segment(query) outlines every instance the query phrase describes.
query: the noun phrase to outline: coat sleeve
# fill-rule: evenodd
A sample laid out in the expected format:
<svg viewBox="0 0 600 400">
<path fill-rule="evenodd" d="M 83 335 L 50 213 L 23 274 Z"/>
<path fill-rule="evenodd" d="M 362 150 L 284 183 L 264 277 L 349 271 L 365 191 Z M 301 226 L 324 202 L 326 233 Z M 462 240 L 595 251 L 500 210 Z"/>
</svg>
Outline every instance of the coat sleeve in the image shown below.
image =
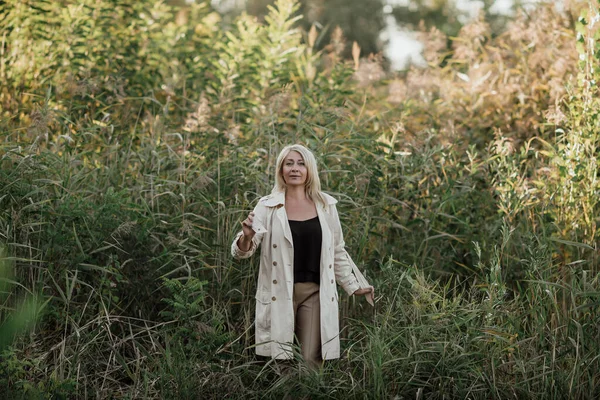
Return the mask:
<svg viewBox="0 0 600 400">
<path fill-rule="evenodd" d="M 330 205 L 331 209 L 332 219 L 334 223 L 334 271 L 337 283 L 341 285 L 348 295 L 352 295 L 357 290 L 361 287 L 357 278 L 353 272 L 355 266 L 351 258 L 346 250 L 341 225 L 335 204 Z"/>
<path fill-rule="evenodd" d="M 239 239 L 243 234 L 243 230 L 237 233 L 233 241 L 231 248 L 231 254 L 236 259 L 243 259 L 251 257 L 261 244 L 264 235 L 266 231 L 265 227 L 266 223 L 266 206 L 259 201 L 253 211 L 255 215 L 254 216 L 253 229 L 255 230 L 255 234 L 252 240 L 250 249 L 246 251 L 241 250 L 237 244 Z"/>
</svg>

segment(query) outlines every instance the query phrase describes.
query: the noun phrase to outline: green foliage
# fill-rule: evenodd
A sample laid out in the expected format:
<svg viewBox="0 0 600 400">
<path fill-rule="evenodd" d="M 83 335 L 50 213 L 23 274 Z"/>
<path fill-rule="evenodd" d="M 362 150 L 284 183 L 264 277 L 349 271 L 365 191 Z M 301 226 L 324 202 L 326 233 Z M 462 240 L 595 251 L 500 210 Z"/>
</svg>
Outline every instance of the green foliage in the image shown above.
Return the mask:
<svg viewBox="0 0 600 400">
<path fill-rule="evenodd" d="M 335 45 L 318 52 L 314 31 L 304 43 L 296 1 L 278 0 L 262 23 L 242 14 L 225 29 L 207 2 L 176 9 L 154 1 L 17 2 L 5 1 L 0 24 L 5 35 L 0 56 L 0 73 L 7 84 L 0 89 L 2 152 L 0 156 L 0 241 L 10 256 L 11 282 L 2 301 L 13 321 L 29 319 L 17 308 L 26 292 L 46 301 L 28 335 L 10 334 L 12 346 L 3 353 L 0 386 L 7 397 L 83 397 L 204 398 L 380 398 L 409 397 L 448 398 L 582 398 L 600 396 L 597 323 L 600 311 L 597 247 L 597 99 L 598 49 L 583 46 L 579 80 L 565 89 L 576 55 L 576 35 L 560 16 L 541 6 L 531 17 L 519 16 L 506 34 L 491 36 L 485 21 L 477 21 L 461 30 L 451 54 L 431 53 L 432 67 L 379 83 L 383 71 L 376 59 L 359 59 L 354 66 L 342 61 Z M 306 143 L 316 153 L 324 189 L 336 196 L 349 251 L 374 285 L 379 296 L 375 313 L 353 298 L 341 302 L 343 358 L 310 372 L 304 364 L 258 359 L 254 354 L 253 321 L 257 258 L 235 263 L 229 253 L 231 241 L 245 215 L 272 186 L 275 159 L 281 147 L 292 142 Z M 597 39 L 591 27 L 597 7 L 577 27 L 589 45 Z"/>
<path fill-rule="evenodd" d="M 0 395 L 4 398 L 65 398 L 74 392 L 73 382 L 65 381 L 59 382 L 51 378 L 35 383 L 30 380 L 37 371 L 38 365 L 32 360 L 18 358 L 14 349 L 19 346 L 21 337 L 34 326 L 42 306 L 34 293 L 29 292 L 23 296 L 19 296 L 20 290 L 14 290 L 20 284 L 14 280 L 14 266 L 3 247 L 0 247 L 0 300 L 2 308 L 0 312 Z"/>
<path fill-rule="evenodd" d="M 556 143 L 552 150 L 552 164 L 556 173 L 554 185 L 555 193 L 552 202 L 556 222 L 559 228 L 559 236 L 564 239 L 593 245 L 597 236 L 597 225 L 598 193 L 600 193 L 600 183 L 598 179 L 598 165 L 597 150 L 600 143 L 600 115 L 597 111 L 600 106 L 598 83 L 600 79 L 600 27 L 596 24 L 600 13 L 600 5 L 589 2 L 589 9 L 584 10 L 576 25 L 577 37 L 577 48 L 579 55 L 579 71 L 576 88 L 571 88 L 561 107 L 556 109 L 561 124 L 556 130 Z M 595 23 L 588 23 L 588 14 Z"/>
<path fill-rule="evenodd" d="M 222 346 L 232 339 L 224 324 L 224 318 L 217 308 L 208 306 L 204 287 L 208 281 L 200 281 L 193 277 L 189 277 L 184 284 L 180 280 L 170 279 L 164 279 L 164 284 L 170 296 L 162 299 L 168 306 L 160 312 L 160 316 L 175 324 L 174 331 L 170 333 L 170 340 L 175 348 L 181 346 L 181 350 L 185 350 L 189 352 L 204 354 L 209 357 Z"/>
<path fill-rule="evenodd" d="M 4 245 L 0 249 L 0 303 L 2 303 L 2 308 L 0 314 L 0 353 L 6 351 L 15 340 L 18 335 L 20 335 L 34 324 L 39 310 L 39 303 L 36 298 L 32 293 L 28 293 L 25 297 L 21 296 L 17 297 L 14 288 L 19 283 L 14 280 L 13 266 L 5 251 Z"/>
<path fill-rule="evenodd" d="M 73 397 L 76 393 L 76 382 L 72 380 L 65 380 L 59 381 L 50 376 L 41 380 L 36 379 L 40 374 L 39 366 L 31 360 L 18 358 L 14 351 L 6 350 L 0 354 L 0 394 L 3 398 L 19 400 L 34 399 L 67 399 Z"/>
<path fill-rule="evenodd" d="M 379 36 L 385 27 L 383 10 L 384 2 L 380 0 L 338 0 L 325 3 L 314 0 L 302 0 L 298 2 L 299 7 L 299 13 L 303 17 L 298 23 L 306 32 L 314 25 L 322 29 L 319 39 L 315 44 L 318 50 L 328 46 L 340 46 L 339 50 L 346 58 L 350 58 L 352 42 L 357 42 L 365 55 L 382 52 L 382 42 Z M 250 14 L 263 18 L 268 12 L 270 5 L 277 2 L 272 0 L 251 0 L 245 3 L 245 10 Z M 339 43 L 336 38 L 338 28 L 346 39 L 343 43 Z"/>
<path fill-rule="evenodd" d="M 163 317 L 168 318 L 175 319 L 184 323 L 189 323 L 198 314 L 205 309 L 205 294 L 203 288 L 207 281 L 199 281 L 194 278 L 189 278 L 184 285 L 180 280 L 165 279 L 164 284 L 173 298 L 166 298 L 162 300 L 169 305 L 172 311 L 164 310 L 160 313 Z"/>
</svg>

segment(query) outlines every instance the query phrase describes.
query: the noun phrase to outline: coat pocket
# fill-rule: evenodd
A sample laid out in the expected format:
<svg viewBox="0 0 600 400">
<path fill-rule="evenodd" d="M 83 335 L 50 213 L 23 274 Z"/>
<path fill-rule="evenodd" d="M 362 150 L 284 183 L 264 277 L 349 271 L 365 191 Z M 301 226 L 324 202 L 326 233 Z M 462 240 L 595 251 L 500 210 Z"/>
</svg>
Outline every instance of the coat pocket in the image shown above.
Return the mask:
<svg viewBox="0 0 600 400">
<path fill-rule="evenodd" d="M 261 330 L 270 331 L 271 325 L 271 293 L 266 291 L 258 291 L 255 297 L 256 299 L 256 329 Z"/>
</svg>

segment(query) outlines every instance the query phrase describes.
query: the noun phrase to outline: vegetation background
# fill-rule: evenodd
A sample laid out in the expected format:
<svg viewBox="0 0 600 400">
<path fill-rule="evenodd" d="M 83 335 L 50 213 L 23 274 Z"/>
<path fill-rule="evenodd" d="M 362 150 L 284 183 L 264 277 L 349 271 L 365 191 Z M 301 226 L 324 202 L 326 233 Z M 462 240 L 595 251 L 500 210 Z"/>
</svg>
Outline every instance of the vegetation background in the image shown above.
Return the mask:
<svg viewBox="0 0 600 400">
<path fill-rule="evenodd" d="M 260 19 L 245 14 L 224 18 L 205 1 L 177 8 L 155 0 L 4 0 L 0 10 L 0 246 L 0 398 L 373 398 L 509 398 L 530 399 L 596 398 L 600 396 L 600 274 L 598 254 L 600 107 L 600 25 L 599 2 L 573 3 L 560 12 L 545 3 L 518 14 L 496 31 L 485 14 L 465 26 L 421 24 L 428 68 L 387 73 L 380 58 L 359 51 L 342 29 L 303 27 L 299 2 L 277 0 Z M 233 262 L 228 249 L 241 219 L 271 187 L 274 160 L 281 146 L 295 141 L 308 145 L 317 155 L 325 189 L 338 198 L 348 249 L 378 290 L 376 309 L 347 296 L 341 303 L 343 357 L 318 371 L 307 370 L 303 363 L 279 363 L 256 358 L 253 349 L 253 309 L 258 260 Z"/>
</svg>

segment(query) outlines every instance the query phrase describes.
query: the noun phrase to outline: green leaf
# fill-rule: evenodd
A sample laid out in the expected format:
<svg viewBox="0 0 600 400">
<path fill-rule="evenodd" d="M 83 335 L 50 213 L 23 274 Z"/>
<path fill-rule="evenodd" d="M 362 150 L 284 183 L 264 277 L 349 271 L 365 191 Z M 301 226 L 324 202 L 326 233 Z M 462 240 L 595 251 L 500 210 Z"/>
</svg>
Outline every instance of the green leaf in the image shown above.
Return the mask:
<svg viewBox="0 0 600 400">
<path fill-rule="evenodd" d="M 563 239 L 555 238 L 550 238 L 551 241 L 559 243 L 566 245 L 571 246 L 582 248 L 589 250 L 596 250 L 591 246 L 590 245 L 583 243 L 575 242 Z"/>
</svg>

